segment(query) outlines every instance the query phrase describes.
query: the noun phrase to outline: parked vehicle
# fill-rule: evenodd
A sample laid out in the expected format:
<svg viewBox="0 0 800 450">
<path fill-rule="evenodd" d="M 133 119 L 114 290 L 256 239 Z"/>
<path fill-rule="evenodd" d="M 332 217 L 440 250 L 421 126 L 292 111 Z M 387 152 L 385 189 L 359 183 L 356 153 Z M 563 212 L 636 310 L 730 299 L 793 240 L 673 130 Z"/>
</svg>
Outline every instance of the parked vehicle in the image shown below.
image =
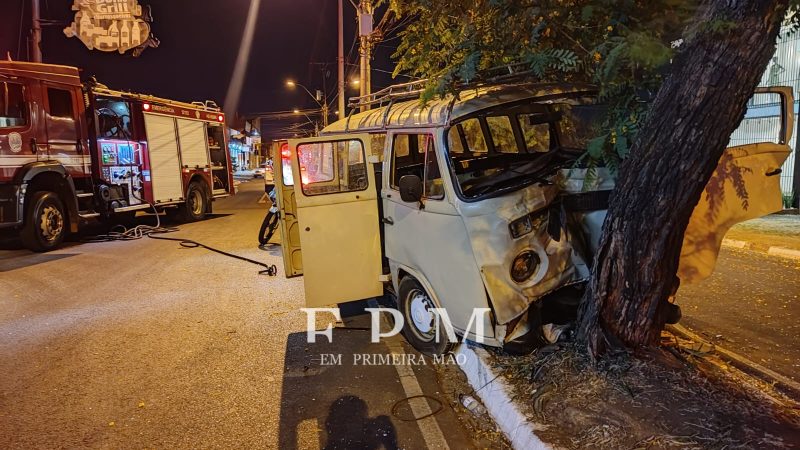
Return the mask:
<svg viewBox="0 0 800 450">
<path fill-rule="evenodd" d="M 93 81 L 81 84 L 78 68 L 25 62 L 0 61 L 0 227 L 18 229 L 25 246 L 34 251 L 46 251 L 58 248 L 68 232 L 77 232 L 83 221 L 94 218 L 109 220 L 129 218 L 138 211 L 151 208 L 177 212 L 187 221 L 199 220 L 212 210 L 212 200 L 234 194 L 234 188 L 225 130 L 225 116 L 213 102 L 187 103 L 114 90 Z"/>
<path fill-rule="evenodd" d="M 350 106 L 378 106 L 325 127 L 321 137 L 289 141 L 289 151 L 283 163 L 293 176 L 276 178 L 286 276 L 303 275 L 307 306 L 317 307 L 386 295 L 405 318 L 403 334 L 414 347 L 427 354 L 444 353 L 450 344 L 436 324 L 435 308 L 445 308 L 458 335 L 520 352 L 544 344 L 560 333 L 552 329 L 573 319 L 596 251 L 614 182 L 607 169 L 582 167 L 576 163 L 598 131 L 597 120 L 605 111 L 597 102 L 597 90 L 590 85 L 513 83 L 465 87 L 458 96 L 420 104 L 418 97 L 425 83 L 413 83 L 387 88 Z M 753 208 L 744 210 L 724 169 L 716 174 L 720 181 L 702 200 L 688 233 L 681 266 L 682 281 L 697 280 L 712 267 L 724 233 L 735 221 L 781 207 L 777 172 L 789 151 L 788 144 L 793 126 L 791 88 L 774 88 L 783 104 L 782 133 L 774 143 L 730 148 L 726 164 L 747 163 L 742 180 Z M 483 334 L 469 324 L 475 310 L 483 308 L 491 312 L 483 317 Z"/>
</svg>

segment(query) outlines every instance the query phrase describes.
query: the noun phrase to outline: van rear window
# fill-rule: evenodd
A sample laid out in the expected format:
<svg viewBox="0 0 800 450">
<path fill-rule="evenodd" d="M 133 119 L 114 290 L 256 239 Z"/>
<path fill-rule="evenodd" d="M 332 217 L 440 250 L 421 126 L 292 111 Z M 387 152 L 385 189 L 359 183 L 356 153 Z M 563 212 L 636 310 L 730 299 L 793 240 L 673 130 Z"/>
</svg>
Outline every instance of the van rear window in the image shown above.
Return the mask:
<svg viewBox="0 0 800 450">
<path fill-rule="evenodd" d="M 302 144 L 297 147 L 297 152 L 301 174 L 303 195 L 310 196 L 366 190 L 368 186 L 366 161 L 363 143 L 359 140 L 342 140 L 344 141 L 321 142 Z"/>
</svg>

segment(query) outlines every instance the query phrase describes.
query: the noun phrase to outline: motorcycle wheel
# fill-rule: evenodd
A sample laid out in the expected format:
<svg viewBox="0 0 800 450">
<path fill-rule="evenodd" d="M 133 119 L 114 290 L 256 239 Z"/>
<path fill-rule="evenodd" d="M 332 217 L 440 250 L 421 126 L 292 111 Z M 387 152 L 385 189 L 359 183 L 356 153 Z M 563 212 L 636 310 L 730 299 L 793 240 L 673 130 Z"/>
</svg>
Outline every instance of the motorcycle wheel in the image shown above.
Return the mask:
<svg viewBox="0 0 800 450">
<path fill-rule="evenodd" d="M 259 244 L 262 246 L 267 245 L 274 233 L 277 228 L 278 224 L 278 217 L 276 213 L 270 211 L 265 217 L 262 223 L 259 233 Z"/>
</svg>

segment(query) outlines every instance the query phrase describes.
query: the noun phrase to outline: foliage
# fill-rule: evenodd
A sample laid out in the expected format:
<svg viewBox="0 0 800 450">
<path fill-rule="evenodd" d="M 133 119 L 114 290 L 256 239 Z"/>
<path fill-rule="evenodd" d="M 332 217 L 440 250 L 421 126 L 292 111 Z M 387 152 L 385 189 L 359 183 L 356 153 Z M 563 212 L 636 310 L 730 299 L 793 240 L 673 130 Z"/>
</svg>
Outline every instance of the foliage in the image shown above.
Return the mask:
<svg viewBox="0 0 800 450">
<path fill-rule="evenodd" d="M 422 100 L 449 93 L 455 93 L 457 83 L 474 81 L 494 68 L 523 63 L 540 81 L 588 82 L 599 85 L 601 100 L 609 104 L 609 115 L 604 125 L 605 132 L 590 144 L 585 160 L 590 167 L 601 161 L 614 171 L 627 154 L 647 113 L 647 103 L 656 93 L 677 46 L 695 36 L 701 29 L 689 27 L 689 20 L 703 3 L 699 0 L 389 0 L 389 8 L 399 16 L 413 16 L 417 18 L 402 32 L 402 41 L 394 56 L 398 61 L 394 74 L 401 72 L 430 79 Z M 702 24 L 702 31 L 725 33 L 737 25 L 726 18 L 715 18 Z M 790 0 L 788 23 L 791 34 L 800 29 L 800 0 Z"/>
<path fill-rule="evenodd" d="M 696 7 L 697 0 L 456 0 L 444 2 L 435 0 L 391 0 L 390 7 L 399 15 L 414 15 L 417 19 L 408 26 L 395 56 L 398 60 L 396 73 L 407 72 L 430 80 L 422 99 L 455 91 L 457 83 L 473 81 L 493 68 L 523 63 L 539 81 L 590 82 L 599 85 L 601 98 L 611 106 L 604 133 L 591 143 L 587 157 L 592 162 L 603 161 L 613 170 L 627 154 L 646 112 L 646 102 L 661 85 L 661 70 L 673 56 L 673 42 L 680 38 L 686 23 Z M 707 25 L 723 28 L 728 25 L 721 22 Z"/>
</svg>

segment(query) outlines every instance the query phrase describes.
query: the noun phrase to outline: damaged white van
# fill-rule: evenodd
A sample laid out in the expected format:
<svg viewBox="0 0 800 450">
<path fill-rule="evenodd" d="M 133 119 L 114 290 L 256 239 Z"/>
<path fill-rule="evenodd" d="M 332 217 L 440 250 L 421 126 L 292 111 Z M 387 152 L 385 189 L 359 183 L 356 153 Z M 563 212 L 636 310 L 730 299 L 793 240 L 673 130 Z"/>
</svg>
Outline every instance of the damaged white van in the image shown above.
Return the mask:
<svg viewBox="0 0 800 450">
<path fill-rule="evenodd" d="M 419 97 L 423 82 L 394 86 L 362 99 L 356 106 L 371 105 L 374 109 L 354 114 L 325 128 L 320 137 L 289 141 L 289 151 L 283 153 L 283 177 L 276 176 L 286 276 L 304 276 L 307 307 L 317 307 L 377 297 L 386 299 L 405 316 L 404 337 L 426 355 L 446 352 L 450 344 L 437 324 L 433 308 L 445 308 L 457 333 L 476 341 L 475 326 L 467 328 L 475 309 L 485 308 L 482 342 L 519 352 L 554 340 L 561 326 L 574 320 L 601 232 L 614 181 L 602 167 L 587 177 L 587 170 L 576 166 L 605 111 L 596 101 L 596 89 L 590 85 L 513 83 L 466 88 L 457 96 L 421 103 Z M 745 212 L 730 190 L 722 214 L 708 214 L 694 222 L 694 245 L 680 271 L 698 280 L 714 263 L 724 232 L 737 221 L 781 209 L 777 171 L 789 153 L 788 143 L 793 126 L 791 89 L 775 88 L 783 114 L 773 143 L 734 154 L 737 158 L 761 152 L 757 171 L 746 172 L 751 205 L 760 205 Z"/>
</svg>

